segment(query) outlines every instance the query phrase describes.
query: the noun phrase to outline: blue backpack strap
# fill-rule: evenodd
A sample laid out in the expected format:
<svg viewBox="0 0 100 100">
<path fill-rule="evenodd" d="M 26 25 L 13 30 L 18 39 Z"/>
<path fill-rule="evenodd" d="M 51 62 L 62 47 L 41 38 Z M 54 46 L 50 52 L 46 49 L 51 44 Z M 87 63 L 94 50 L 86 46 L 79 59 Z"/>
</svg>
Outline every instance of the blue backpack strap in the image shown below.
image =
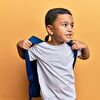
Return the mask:
<svg viewBox="0 0 100 100">
<path fill-rule="evenodd" d="M 28 50 L 26 50 L 25 54 L 26 66 L 28 79 L 31 80 L 33 79 L 32 70 L 30 66 L 31 66 L 30 60 L 29 59 Z M 32 45 L 37 44 L 43 42 L 42 40 L 34 36 L 33 35 L 30 39 L 29 37 L 29 41 L 31 41 Z"/>
<path fill-rule="evenodd" d="M 37 65 L 36 60 L 31 62 L 29 59 L 28 49 L 27 51 L 26 49 L 25 54 L 26 68 L 28 78 L 29 82 L 29 100 L 31 100 L 33 96 L 34 97 L 40 97 L 40 88 L 38 80 L 37 69 Z M 33 45 L 38 43 L 43 42 L 42 40 L 34 36 L 33 35 L 30 39 L 29 37 L 29 42 L 30 40 Z"/>
<path fill-rule="evenodd" d="M 73 66 L 73 70 L 74 68 L 77 57 L 77 55 L 78 51 L 76 50 L 72 50 L 73 52 L 74 59 Z M 72 42 L 74 40 L 70 40 L 70 41 L 66 43 L 71 47 L 73 45 Z"/>
<path fill-rule="evenodd" d="M 33 35 L 30 39 L 29 37 L 29 42 L 30 40 L 33 45 L 36 44 L 43 42 L 44 41 L 34 36 Z"/>
<path fill-rule="evenodd" d="M 74 56 L 73 68 L 73 70 L 76 62 L 77 56 L 77 52 L 78 54 L 77 50 L 73 50 L 74 54 L 73 56 Z"/>
</svg>

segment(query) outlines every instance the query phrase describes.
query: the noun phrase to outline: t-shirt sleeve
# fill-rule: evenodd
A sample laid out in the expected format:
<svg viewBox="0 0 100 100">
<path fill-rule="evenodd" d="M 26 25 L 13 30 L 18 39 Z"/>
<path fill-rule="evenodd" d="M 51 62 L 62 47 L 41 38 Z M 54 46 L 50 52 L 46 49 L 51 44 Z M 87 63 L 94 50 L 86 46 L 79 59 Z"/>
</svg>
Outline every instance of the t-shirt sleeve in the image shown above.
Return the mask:
<svg viewBox="0 0 100 100">
<path fill-rule="evenodd" d="M 81 54 L 81 50 L 78 50 L 77 56 L 80 56 Z"/>
<path fill-rule="evenodd" d="M 32 46 L 32 47 L 28 49 L 28 52 L 30 61 L 36 60 L 36 51 L 34 46 Z"/>
</svg>

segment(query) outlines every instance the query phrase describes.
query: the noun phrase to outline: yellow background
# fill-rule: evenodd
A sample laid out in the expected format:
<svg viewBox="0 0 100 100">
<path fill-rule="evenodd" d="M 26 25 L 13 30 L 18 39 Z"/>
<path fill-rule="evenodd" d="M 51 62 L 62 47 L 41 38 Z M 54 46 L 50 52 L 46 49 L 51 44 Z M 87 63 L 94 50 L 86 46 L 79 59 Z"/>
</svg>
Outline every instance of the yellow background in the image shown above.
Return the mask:
<svg viewBox="0 0 100 100">
<path fill-rule="evenodd" d="M 90 48 L 91 56 L 87 61 L 78 60 L 76 65 L 75 72 L 76 86 L 77 96 L 77 100 L 100 100 L 100 60 L 99 62 L 100 56 L 100 5 L 100 0 L 0 0 L 0 100 L 28 100 L 28 82 L 26 74 L 25 64 L 23 60 L 19 57 L 17 52 L 16 45 L 17 42 L 22 39 L 25 39 L 33 35 L 34 35 L 43 39 L 46 34 L 46 32 L 44 22 L 44 17 L 46 13 L 50 8 L 57 7 L 63 7 L 68 8 L 72 13 L 74 18 L 75 24 L 75 28 L 74 26 L 75 33 L 74 38 L 86 42 Z"/>
</svg>

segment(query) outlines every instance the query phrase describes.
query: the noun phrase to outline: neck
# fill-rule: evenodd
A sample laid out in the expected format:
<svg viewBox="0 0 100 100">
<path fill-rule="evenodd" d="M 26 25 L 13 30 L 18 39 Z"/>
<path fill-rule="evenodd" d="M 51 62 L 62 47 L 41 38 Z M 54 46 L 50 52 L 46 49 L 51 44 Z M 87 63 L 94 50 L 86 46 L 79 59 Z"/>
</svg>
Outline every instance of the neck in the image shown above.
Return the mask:
<svg viewBox="0 0 100 100">
<path fill-rule="evenodd" d="M 63 43 L 63 42 L 56 41 L 55 39 L 50 39 L 52 40 L 48 41 L 48 44 L 55 45 L 59 45 Z"/>
</svg>

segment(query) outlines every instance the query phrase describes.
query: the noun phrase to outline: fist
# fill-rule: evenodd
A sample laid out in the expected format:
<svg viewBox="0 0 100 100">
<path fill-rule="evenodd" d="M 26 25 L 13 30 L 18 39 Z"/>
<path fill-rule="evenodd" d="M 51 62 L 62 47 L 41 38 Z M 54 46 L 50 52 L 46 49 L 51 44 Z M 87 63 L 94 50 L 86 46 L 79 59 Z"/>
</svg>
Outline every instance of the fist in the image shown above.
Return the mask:
<svg viewBox="0 0 100 100">
<path fill-rule="evenodd" d="M 85 43 L 78 40 L 73 40 L 72 43 L 73 44 L 72 47 L 73 50 L 83 49 L 87 48 L 87 45 Z"/>
<path fill-rule="evenodd" d="M 32 43 L 27 39 L 23 40 L 22 40 L 18 42 L 18 45 L 22 48 L 27 50 L 28 48 L 32 46 Z"/>
</svg>

